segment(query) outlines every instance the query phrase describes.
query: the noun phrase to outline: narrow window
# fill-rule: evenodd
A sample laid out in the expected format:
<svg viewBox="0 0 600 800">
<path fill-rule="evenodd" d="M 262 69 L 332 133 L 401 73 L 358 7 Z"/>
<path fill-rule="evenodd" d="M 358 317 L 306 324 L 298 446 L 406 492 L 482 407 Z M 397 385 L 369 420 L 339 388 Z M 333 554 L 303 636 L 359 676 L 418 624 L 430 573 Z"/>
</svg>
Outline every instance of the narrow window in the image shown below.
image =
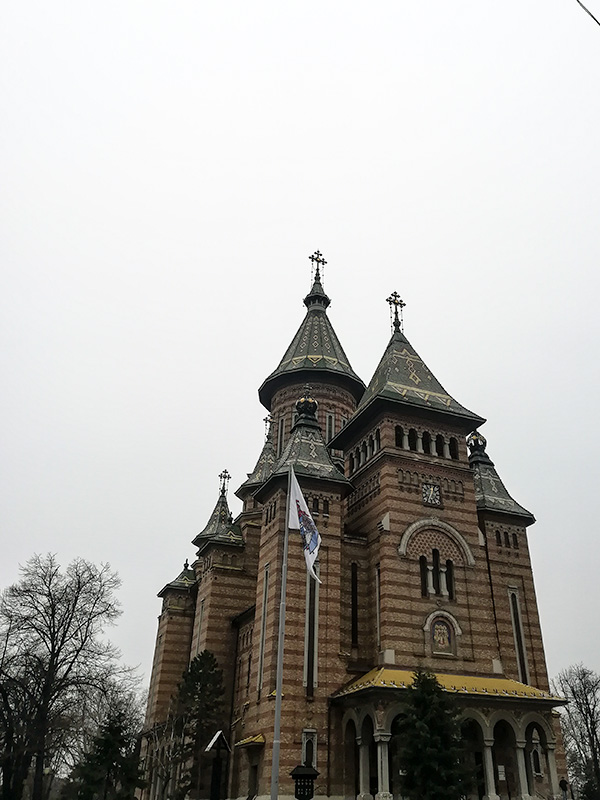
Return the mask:
<svg viewBox="0 0 600 800">
<path fill-rule="evenodd" d="M 341 416 L 341 427 L 344 428 L 348 421 L 348 418 L 344 416 Z"/>
<path fill-rule="evenodd" d="M 354 561 L 351 565 L 351 646 L 354 648 L 358 647 L 358 565 Z"/>
<path fill-rule="evenodd" d="M 375 452 L 378 452 L 381 448 L 380 433 L 379 429 L 377 429 L 375 435 Z"/>
<path fill-rule="evenodd" d="M 251 670 L 252 656 L 252 652 L 248 653 L 247 671 L 246 690 L 246 694 L 249 694 L 250 680 Z"/>
<path fill-rule="evenodd" d="M 259 648 L 258 679 L 257 686 L 259 694 L 263 686 L 264 656 L 266 635 L 266 626 L 268 593 L 269 581 L 269 563 L 264 566 L 263 579 L 263 585 L 261 617 L 261 624 Z"/>
<path fill-rule="evenodd" d="M 203 622 L 205 606 L 205 599 L 202 599 L 200 605 L 198 624 L 198 628 L 197 649 L 196 654 L 200 653 L 200 639 L 202 634 Z"/>
<path fill-rule="evenodd" d="M 450 455 L 451 459 L 455 460 L 459 460 L 459 453 L 458 442 L 455 437 L 451 437 L 449 441 L 449 445 Z"/>
<path fill-rule="evenodd" d="M 366 442 L 363 442 L 361 449 L 361 463 L 365 463 L 367 459 L 367 447 Z"/>
<path fill-rule="evenodd" d="M 444 457 L 444 438 L 442 434 L 437 434 L 435 441 L 435 446 L 436 452 L 439 457 Z"/>
<path fill-rule="evenodd" d="M 369 458 L 373 456 L 375 451 L 374 446 L 374 440 L 372 436 L 370 436 L 368 442 L 368 456 Z"/>
<path fill-rule="evenodd" d="M 510 536 L 508 531 L 504 531 L 504 543 L 506 548 L 510 548 L 511 547 Z"/>
<path fill-rule="evenodd" d="M 279 419 L 278 426 L 278 430 L 277 453 L 279 457 L 283 451 L 284 437 L 285 423 L 285 419 L 283 416 Z"/>
<path fill-rule="evenodd" d="M 305 651 L 304 674 L 304 682 L 307 697 L 314 697 L 314 690 L 317 685 L 317 650 L 318 628 L 318 583 L 307 574 L 306 583 L 306 605 L 305 628 Z M 315 570 L 318 576 L 319 572 L 318 562 L 315 562 Z"/>
<path fill-rule="evenodd" d="M 334 434 L 335 419 L 334 414 L 330 413 L 326 415 L 326 441 L 329 442 L 333 438 Z"/>
<path fill-rule="evenodd" d="M 318 514 L 319 512 L 319 499 L 315 496 L 312 500 L 312 513 L 314 514 Z"/>
<path fill-rule="evenodd" d="M 519 680 L 523 683 L 528 683 L 527 663 L 525 653 L 519 605 L 517 594 L 515 592 L 511 592 L 510 596 L 511 612 L 516 649 L 517 658 L 519 673 Z"/>
<path fill-rule="evenodd" d="M 422 597 L 428 597 L 428 565 L 426 556 L 422 555 L 419 560 L 420 566 L 421 592 Z"/>
<path fill-rule="evenodd" d="M 355 459 L 353 454 L 349 454 L 349 471 L 351 475 L 355 470 Z"/>
<path fill-rule="evenodd" d="M 317 732 L 313 729 L 305 729 L 302 733 L 302 764 L 316 769 Z"/>
<path fill-rule="evenodd" d="M 498 530 L 495 531 L 496 542 L 497 546 L 501 547 L 502 545 L 502 541 L 501 532 Z"/>
<path fill-rule="evenodd" d="M 422 435 L 422 443 L 423 449 L 426 454 L 430 454 L 431 450 L 431 436 L 428 431 L 424 431 Z"/>
<path fill-rule="evenodd" d="M 327 499 L 323 499 L 323 515 L 329 515 L 329 500 Z"/>
<path fill-rule="evenodd" d="M 454 575 L 454 570 L 453 561 L 449 558 L 446 562 L 446 581 L 449 600 L 455 600 Z"/>
<path fill-rule="evenodd" d="M 380 610 L 380 566 L 381 565 L 377 564 L 375 573 L 376 591 L 376 626 L 377 646 L 379 650 L 381 646 Z"/>
<path fill-rule="evenodd" d="M 417 450 L 417 434 L 415 429 L 411 428 L 409 431 L 408 440 L 409 438 L 409 448 L 412 452 Z"/>
<path fill-rule="evenodd" d="M 516 549 L 520 548 L 519 547 L 519 542 L 518 535 L 515 533 L 513 533 L 512 536 L 513 547 Z"/>
<path fill-rule="evenodd" d="M 441 593 L 440 584 L 440 555 L 438 549 L 434 548 L 432 552 L 433 570 L 433 581 L 434 591 L 437 596 Z"/>
<path fill-rule="evenodd" d="M 395 446 L 399 448 L 403 448 L 403 438 L 404 434 L 402 426 L 395 426 Z"/>
</svg>

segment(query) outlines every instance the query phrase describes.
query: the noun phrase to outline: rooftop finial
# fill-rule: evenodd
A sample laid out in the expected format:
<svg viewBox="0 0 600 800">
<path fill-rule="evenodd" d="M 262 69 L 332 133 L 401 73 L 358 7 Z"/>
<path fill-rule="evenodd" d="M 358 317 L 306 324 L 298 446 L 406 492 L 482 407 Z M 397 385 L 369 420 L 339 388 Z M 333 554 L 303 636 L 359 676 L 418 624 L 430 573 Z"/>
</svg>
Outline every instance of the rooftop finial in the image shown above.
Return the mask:
<svg viewBox="0 0 600 800">
<path fill-rule="evenodd" d="M 315 282 L 321 282 L 320 267 L 322 266 L 324 267 L 327 263 L 323 257 L 321 252 L 317 250 L 309 257 L 309 261 L 310 259 L 314 268 L 316 264 L 314 279 Z"/>
<path fill-rule="evenodd" d="M 407 305 L 400 297 L 398 293 L 394 291 L 386 301 L 390 307 L 390 314 L 394 333 L 395 332 L 403 332 L 403 308 Z"/>
<path fill-rule="evenodd" d="M 184 570 L 186 570 L 186 572 L 189 568 L 189 562 L 187 558 L 184 563 Z"/>
<path fill-rule="evenodd" d="M 265 441 L 268 437 L 271 429 L 271 423 L 273 422 L 273 418 L 269 413 L 263 420 L 263 421 L 265 425 Z"/>
<path fill-rule="evenodd" d="M 231 476 L 226 469 L 219 475 L 220 483 L 220 493 L 222 496 L 226 495 L 227 491 L 228 484 Z"/>
</svg>

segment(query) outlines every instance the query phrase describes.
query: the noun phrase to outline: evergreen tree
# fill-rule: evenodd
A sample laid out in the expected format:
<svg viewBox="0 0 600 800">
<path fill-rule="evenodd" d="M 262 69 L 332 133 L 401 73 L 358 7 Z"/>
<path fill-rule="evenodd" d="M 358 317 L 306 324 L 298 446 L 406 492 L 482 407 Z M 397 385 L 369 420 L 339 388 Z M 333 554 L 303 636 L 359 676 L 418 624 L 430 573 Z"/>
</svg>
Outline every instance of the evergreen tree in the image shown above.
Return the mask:
<svg viewBox="0 0 600 800">
<path fill-rule="evenodd" d="M 458 713 L 452 698 L 444 691 L 433 674 L 425 671 L 417 671 L 414 676 L 412 689 L 408 692 L 406 714 L 399 726 L 400 737 L 401 795 L 408 800 L 459 800 L 468 794 L 472 779 L 463 763 L 464 757 Z"/>
<path fill-rule="evenodd" d="M 77 797 L 81 800 L 125 800 L 134 796 L 135 789 L 142 786 L 136 737 L 132 733 L 124 714 L 118 711 L 110 714 L 102 725 L 89 750 L 84 756 L 82 761 L 74 770 L 74 783 L 77 789 Z"/>
</svg>

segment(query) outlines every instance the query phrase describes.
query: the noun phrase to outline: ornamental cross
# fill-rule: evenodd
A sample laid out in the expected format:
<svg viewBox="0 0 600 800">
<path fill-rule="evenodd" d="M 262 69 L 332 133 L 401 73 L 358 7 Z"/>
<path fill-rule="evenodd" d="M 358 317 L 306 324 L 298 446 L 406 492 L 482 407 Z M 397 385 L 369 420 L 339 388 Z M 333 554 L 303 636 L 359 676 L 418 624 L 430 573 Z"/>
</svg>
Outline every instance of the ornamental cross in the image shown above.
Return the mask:
<svg viewBox="0 0 600 800">
<path fill-rule="evenodd" d="M 390 307 L 390 316 L 393 312 L 393 318 L 392 322 L 394 331 L 397 332 L 403 331 L 403 309 L 406 305 L 397 292 L 394 291 L 386 301 Z"/>
<path fill-rule="evenodd" d="M 268 437 L 271 429 L 271 423 L 273 422 L 273 418 L 271 415 L 267 415 L 263 420 L 263 421 L 265 425 L 265 441 Z"/>
<path fill-rule="evenodd" d="M 310 259 L 314 268 L 316 263 L 315 280 L 320 280 L 320 267 L 323 266 L 324 267 L 327 263 L 323 257 L 321 252 L 318 250 L 313 253 L 313 255 L 309 256 L 309 261 Z"/>
<path fill-rule="evenodd" d="M 227 491 L 228 484 L 231 476 L 226 469 L 219 475 L 220 483 L 220 491 L 221 495 L 226 495 Z"/>
</svg>

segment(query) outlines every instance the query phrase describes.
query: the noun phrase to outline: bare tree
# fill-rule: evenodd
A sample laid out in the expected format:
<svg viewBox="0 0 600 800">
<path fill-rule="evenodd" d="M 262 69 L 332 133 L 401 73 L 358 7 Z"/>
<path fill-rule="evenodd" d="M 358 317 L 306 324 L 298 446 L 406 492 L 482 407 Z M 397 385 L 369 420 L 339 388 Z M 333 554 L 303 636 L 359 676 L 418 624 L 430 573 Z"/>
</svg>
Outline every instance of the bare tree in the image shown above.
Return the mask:
<svg viewBox="0 0 600 800">
<path fill-rule="evenodd" d="M 581 791 L 584 798 L 600 797 L 600 675 L 580 664 L 568 668 L 560 673 L 555 683 L 555 691 L 570 701 L 561 714 L 561 724 L 571 780 Z"/>
<path fill-rule="evenodd" d="M 120 612 L 115 593 L 120 584 L 118 576 L 105 564 L 98 566 L 77 558 L 63 572 L 52 554 L 42 556 L 36 555 L 22 567 L 20 581 L 9 588 L 0 597 L 0 759 L 3 774 L 2 789 L 3 800 L 21 800 L 24 779 L 32 765 L 33 771 L 32 800 L 44 800 L 44 769 L 57 764 L 71 745 L 82 711 L 92 698 L 106 694 L 126 671 L 118 666 L 118 652 L 103 636 L 105 626 L 114 623 Z"/>
</svg>

